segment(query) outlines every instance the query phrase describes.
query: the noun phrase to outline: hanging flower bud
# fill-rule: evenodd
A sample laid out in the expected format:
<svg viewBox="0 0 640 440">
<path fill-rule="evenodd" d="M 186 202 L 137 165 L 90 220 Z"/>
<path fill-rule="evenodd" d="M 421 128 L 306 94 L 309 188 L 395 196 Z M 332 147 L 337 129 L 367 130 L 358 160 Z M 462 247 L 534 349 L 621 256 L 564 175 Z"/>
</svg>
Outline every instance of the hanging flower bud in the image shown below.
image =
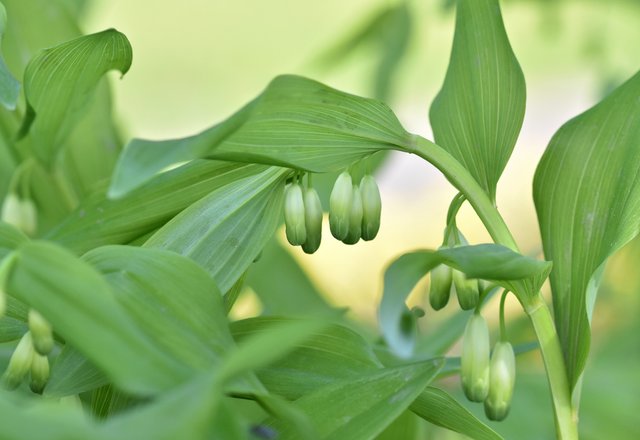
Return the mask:
<svg viewBox="0 0 640 440">
<path fill-rule="evenodd" d="M 21 202 L 21 210 L 22 220 L 21 227 L 22 231 L 31 236 L 35 235 L 37 228 L 37 212 L 36 207 L 34 203 L 31 199 L 23 199 Z"/>
<path fill-rule="evenodd" d="M 2 377 L 5 385 L 8 389 L 14 389 L 18 387 L 29 370 L 30 369 L 34 352 L 32 340 L 30 332 L 26 332 L 19 342 L 10 359 L 7 368 Z"/>
<path fill-rule="evenodd" d="M 352 179 L 350 174 L 345 171 L 338 176 L 331 193 L 330 200 L 329 218 L 331 234 L 338 240 L 342 240 L 347 237 L 350 228 L 349 224 L 350 215 L 352 204 Z"/>
<path fill-rule="evenodd" d="M 360 191 L 362 199 L 363 210 L 362 229 L 362 239 L 366 241 L 373 240 L 376 236 L 380 228 L 381 206 L 381 199 L 378 187 L 374 178 L 370 175 L 365 175 L 360 182 Z"/>
<path fill-rule="evenodd" d="M 292 246 L 302 245 L 306 240 L 305 213 L 302 189 L 300 183 L 294 183 L 288 187 L 285 196 L 284 208 L 286 233 L 287 239 Z"/>
<path fill-rule="evenodd" d="M 499 421 L 503 420 L 508 414 L 515 384 L 515 356 L 513 348 L 509 342 L 498 342 L 495 346 L 491 359 L 490 368 L 489 391 L 488 395 L 484 403 L 485 414 L 490 420 Z"/>
<path fill-rule="evenodd" d="M 31 391 L 37 394 L 41 394 L 43 391 L 49 379 L 50 369 L 49 362 L 47 356 L 43 356 L 35 352 L 31 364 L 31 376 L 30 387 Z"/>
<path fill-rule="evenodd" d="M 9 193 L 5 198 L 2 207 L 2 211 L 1 220 L 5 222 L 14 226 L 19 229 L 22 229 L 22 212 L 21 201 L 15 193 Z"/>
<path fill-rule="evenodd" d="M 478 279 L 467 279 L 464 273 L 455 269 L 452 269 L 452 276 L 453 282 L 460 307 L 464 310 L 470 310 L 476 307 L 479 302 L 479 298 Z"/>
<path fill-rule="evenodd" d="M 349 230 L 347 236 L 342 241 L 346 244 L 350 245 L 355 244 L 360 240 L 362 230 L 363 208 L 362 200 L 359 188 L 357 185 L 353 185 L 352 192 L 351 209 L 349 215 Z"/>
<path fill-rule="evenodd" d="M 308 254 L 313 254 L 319 247 L 321 242 L 322 226 L 323 212 L 320 199 L 315 189 L 310 187 L 305 190 L 304 195 L 305 217 L 305 225 L 307 238 L 305 242 L 302 246 L 303 251 Z"/>
<path fill-rule="evenodd" d="M 39 354 L 44 355 L 50 353 L 53 347 L 54 343 L 51 325 L 49 323 L 41 314 L 34 309 L 30 309 L 28 313 L 28 323 L 30 332 L 32 336 L 33 344 L 35 349 Z"/>
<path fill-rule="evenodd" d="M 452 282 L 452 269 L 445 264 L 440 264 L 431 270 L 431 277 L 429 299 L 431 307 L 436 311 L 442 309 L 449 301 Z"/>
<path fill-rule="evenodd" d="M 488 394 L 489 388 L 490 339 L 488 327 L 483 317 L 478 313 L 474 313 L 469 320 L 467 324 L 464 332 L 462 344 L 461 367 L 461 376 L 463 389 L 465 394 L 470 401 L 480 402 L 484 401 Z"/>
<path fill-rule="evenodd" d="M 15 261 L 15 251 L 4 257 L 0 262 L 0 318 L 4 317 L 7 309 L 7 294 L 5 288 L 6 288 L 7 278 L 11 269 L 11 268 Z"/>
</svg>

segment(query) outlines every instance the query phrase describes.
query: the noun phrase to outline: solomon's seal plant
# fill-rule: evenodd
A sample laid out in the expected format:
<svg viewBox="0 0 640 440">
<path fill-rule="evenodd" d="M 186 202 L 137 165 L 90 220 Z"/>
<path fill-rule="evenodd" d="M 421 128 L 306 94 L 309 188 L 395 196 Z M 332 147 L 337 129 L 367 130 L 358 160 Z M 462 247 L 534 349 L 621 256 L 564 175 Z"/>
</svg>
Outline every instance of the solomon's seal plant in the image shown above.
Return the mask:
<svg viewBox="0 0 640 440">
<path fill-rule="evenodd" d="M 80 36 L 73 1 L 5 0 L 0 4 L 0 36 L 5 36 L 0 64 L 0 138 L 2 217 L 0 224 L 0 332 L 4 389 L 0 391 L 1 437 L 15 440 L 43 438 L 248 439 L 253 435 L 286 439 L 399 439 L 420 420 L 478 439 L 499 439 L 503 436 L 467 409 L 439 378 L 458 373 L 467 398 L 483 403 L 488 420 L 503 420 L 509 412 L 515 384 L 515 353 L 538 349 L 544 363 L 557 439 L 576 440 L 580 394 L 588 352 L 595 296 L 606 258 L 637 235 L 640 201 L 637 176 L 640 168 L 640 74 L 636 74 L 599 103 L 558 130 L 539 163 L 533 185 L 545 259 L 524 256 L 496 205 L 498 182 L 518 138 L 525 111 L 525 78 L 507 37 L 498 0 L 457 0 L 455 32 L 448 71 L 429 112 L 434 140 L 407 132 L 386 103 L 352 95 L 299 75 L 278 75 L 258 96 L 223 121 L 187 138 L 158 141 L 134 139 L 125 144 L 111 117 L 111 99 L 105 73 L 115 70 L 125 76 L 132 64 L 132 48 L 125 35 L 114 29 Z M 274 237 L 283 220 L 288 243 L 313 254 L 321 244 L 323 210 L 320 195 L 331 190 L 317 177 L 315 190 L 310 175 L 337 176 L 327 202 L 331 235 L 349 245 L 374 239 L 380 229 L 381 197 L 369 162 L 391 150 L 411 154 L 434 165 L 456 190 L 438 249 L 417 249 L 398 257 L 387 267 L 378 313 L 380 337 L 372 337 L 340 310 L 325 302 L 296 261 Z M 515 296 L 532 326 L 533 344 L 512 347 L 506 338 L 503 294 L 500 309 L 500 337 L 491 354 L 486 305 L 499 288 Z M 358 38 L 383 35 L 395 48 L 382 57 L 383 71 L 406 46 L 411 14 L 408 2 L 384 9 Z M 417 321 L 431 318 L 419 307 L 409 308 L 406 301 L 414 286 L 431 272 L 430 302 L 434 310 L 446 308 L 453 285 L 460 307 L 437 333 L 424 332 Z M 468 244 L 457 226 L 456 215 L 465 202 L 474 210 L 490 236 L 490 243 Z M 244 293 L 256 295 L 264 307 L 261 315 L 235 320 L 236 300 Z M 549 277 L 554 313 L 541 291 Z M 461 358 L 450 350 L 462 336 Z M 3 33 L 15 18 L 18 32 Z M 54 23 L 48 17 L 67 17 Z"/>
</svg>

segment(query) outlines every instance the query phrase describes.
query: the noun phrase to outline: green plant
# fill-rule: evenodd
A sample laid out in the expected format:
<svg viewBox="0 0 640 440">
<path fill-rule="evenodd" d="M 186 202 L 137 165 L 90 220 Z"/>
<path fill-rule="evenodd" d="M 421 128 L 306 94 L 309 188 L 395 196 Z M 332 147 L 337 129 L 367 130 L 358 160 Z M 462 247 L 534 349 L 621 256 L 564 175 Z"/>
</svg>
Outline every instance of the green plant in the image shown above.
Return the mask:
<svg viewBox="0 0 640 440">
<path fill-rule="evenodd" d="M 640 196 L 636 182 L 638 163 L 640 75 L 635 75 L 596 106 L 564 125 L 555 135 L 539 165 L 533 185 L 546 261 L 523 256 L 495 204 L 497 183 L 515 145 L 523 121 L 525 101 L 525 79 L 506 36 L 497 0 L 459 1 L 453 49 L 446 79 L 429 112 L 436 142 L 407 132 L 385 103 L 340 92 L 303 76 L 277 76 L 262 93 L 226 120 L 191 137 L 164 141 L 131 140 L 123 151 L 110 114 L 109 88 L 103 77 L 108 70 L 129 71 L 133 53 L 126 37 L 114 29 L 79 37 L 74 10 L 66 2 L 6 1 L 9 22 L 34 6 L 52 9 L 65 18 L 53 28 L 58 43 L 24 61 L 20 45 L 32 45 L 45 19 L 34 16 L 20 38 L 8 39 L 4 49 L 8 62 L 0 64 L 2 192 L 4 199 L 0 229 L 0 341 L 7 343 L 4 383 L 17 391 L 0 392 L 0 418 L 6 438 L 312 438 L 361 439 L 399 435 L 414 424 L 414 414 L 434 424 L 483 440 L 501 437 L 447 393 L 431 384 L 437 378 L 461 372 L 468 397 L 483 402 L 489 419 L 505 418 L 513 389 L 513 348 L 506 339 L 503 298 L 513 293 L 531 321 L 546 366 L 558 439 L 577 439 L 577 415 L 582 376 L 589 347 L 589 323 L 604 261 L 637 234 Z M 397 258 L 386 271 L 379 316 L 382 341 L 369 341 L 344 314 L 320 302 L 310 310 L 298 307 L 291 296 L 291 312 L 230 322 L 226 318 L 246 280 L 253 286 L 268 285 L 266 278 L 256 283 L 253 264 L 264 251 L 269 259 L 287 262 L 286 254 L 269 242 L 284 216 L 288 241 L 312 254 L 321 244 L 319 199 L 312 186 L 312 174 L 340 173 L 330 200 L 329 217 L 332 235 L 347 244 L 375 238 L 380 225 L 381 197 L 369 172 L 374 154 L 392 149 L 416 155 L 437 167 L 459 192 L 451 204 L 440 249 L 417 250 Z M 431 303 L 437 310 L 447 303 L 453 283 L 461 308 L 474 310 L 454 318 L 463 323 L 470 317 L 462 359 L 427 355 L 420 348 L 416 322 L 425 312 L 405 306 L 410 290 L 429 273 L 443 279 L 433 283 Z M 462 204 L 470 203 L 495 242 L 470 246 L 459 231 L 455 218 Z M 487 298 L 503 288 L 500 337 L 491 359 L 481 310 Z M 554 315 L 539 290 L 550 275 Z M 25 102 L 18 100 L 19 85 L 6 65 L 21 73 Z M 270 272 L 281 290 L 288 280 Z M 29 374 L 33 393 L 24 387 Z"/>
</svg>

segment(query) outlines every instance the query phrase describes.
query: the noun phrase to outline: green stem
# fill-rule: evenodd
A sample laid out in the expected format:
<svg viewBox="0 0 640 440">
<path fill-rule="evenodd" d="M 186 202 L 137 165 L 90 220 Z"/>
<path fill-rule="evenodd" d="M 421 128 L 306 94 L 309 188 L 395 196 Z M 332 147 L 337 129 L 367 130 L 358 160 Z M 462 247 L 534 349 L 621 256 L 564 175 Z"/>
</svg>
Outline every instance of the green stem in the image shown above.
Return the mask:
<svg viewBox="0 0 640 440">
<path fill-rule="evenodd" d="M 557 438 L 563 440 L 573 440 L 578 438 L 577 422 L 572 413 L 571 394 L 561 347 L 549 307 L 537 292 L 535 295 L 523 296 L 519 298 L 533 325 L 540 347 L 550 388 L 554 410 Z M 443 173 L 453 186 L 463 193 L 476 212 L 494 241 L 517 252 L 518 247 L 506 224 L 497 209 L 488 196 L 467 170 L 449 153 L 434 143 L 419 136 L 413 136 L 413 145 L 405 151 L 415 154 L 431 163 Z"/>
</svg>

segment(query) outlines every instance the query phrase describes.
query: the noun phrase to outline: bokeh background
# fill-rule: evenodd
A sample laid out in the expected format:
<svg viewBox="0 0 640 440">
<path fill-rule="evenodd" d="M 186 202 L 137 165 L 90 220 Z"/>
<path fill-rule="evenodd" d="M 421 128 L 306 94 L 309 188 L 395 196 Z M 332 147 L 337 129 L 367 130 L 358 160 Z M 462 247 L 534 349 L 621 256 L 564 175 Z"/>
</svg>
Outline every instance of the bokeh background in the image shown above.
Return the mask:
<svg viewBox="0 0 640 440">
<path fill-rule="evenodd" d="M 134 47 L 133 69 L 121 80 L 114 76 L 115 112 L 127 136 L 160 139 L 190 135 L 220 121 L 258 94 L 274 76 L 285 72 L 306 75 L 348 92 L 385 99 L 408 130 L 430 137 L 428 109 L 444 78 L 453 34 L 454 14 L 453 1 L 427 0 L 406 2 L 406 11 L 398 13 L 399 2 L 363 0 L 288 1 L 206 0 L 93 0 L 84 8 L 83 31 L 92 32 L 113 26 L 126 34 Z M 514 0 L 502 2 L 504 23 L 527 80 L 527 110 L 521 136 L 497 190 L 499 207 L 525 254 L 538 255 L 542 249 L 530 190 L 535 166 L 553 134 L 565 121 L 590 107 L 640 68 L 640 2 L 628 0 Z M 334 306 L 348 308 L 354 318 L 373 330 L 384 268 L 394 256 L 412 249 L 440 245 L 447 206 L 455 192 L 433 167 L 410 155 L 390 154 L 376 173 L 383 197 L 382 229 L 377 240 L 348 247 L 330 238 L 327 228 L 321 250 L 310 257 L 288 246 L 267 248 L 264 258 L 281 262 L 284 271 L 292 257 L 305 271 L 274 280 L 271 287 L 282 294 L 277 298 L 245 289 L 234 312 L 236 318 L 267 312 L 277 303 L 294 311 L 305 304 L 303 290 L 310 290 Z M 584 439 L 634 439 L 640 436 L 635 413 L 640 407 L 640 299 L 640 241 L 636 240 L 610 260 L 594 314 L 592 355 L 586 372 L 581 407 L 581 432 Z M 553 428 L 548 395 L 537 352 L 519 357 L 516 396 L 510 419 L 493 427 L 513 439 L 552 438 Z M 459 224 L 471 243 L 488 241 L 488 236 L 470 209 L 462 210 Z M 517 342 L 531 340 L 531 331 L 513 300 L 508 304 L 510 327 Z M 440 325 L 456 312 L 454 305 L 437 314 L 429 309 L 422 323 L 424 334 L 437 333 Z M 426 279 L 410 298 L 415 305 L 425 305 Z M 426 427 L 425 438 L 459 438 L 452 433 Z M 496 326 L 498 308 L 492 302 L 485 315 Z M 445 383 L 457 391 L 457 378 Z M 470 406 L 479 415 L 482 408 Z"/>
</svg>

